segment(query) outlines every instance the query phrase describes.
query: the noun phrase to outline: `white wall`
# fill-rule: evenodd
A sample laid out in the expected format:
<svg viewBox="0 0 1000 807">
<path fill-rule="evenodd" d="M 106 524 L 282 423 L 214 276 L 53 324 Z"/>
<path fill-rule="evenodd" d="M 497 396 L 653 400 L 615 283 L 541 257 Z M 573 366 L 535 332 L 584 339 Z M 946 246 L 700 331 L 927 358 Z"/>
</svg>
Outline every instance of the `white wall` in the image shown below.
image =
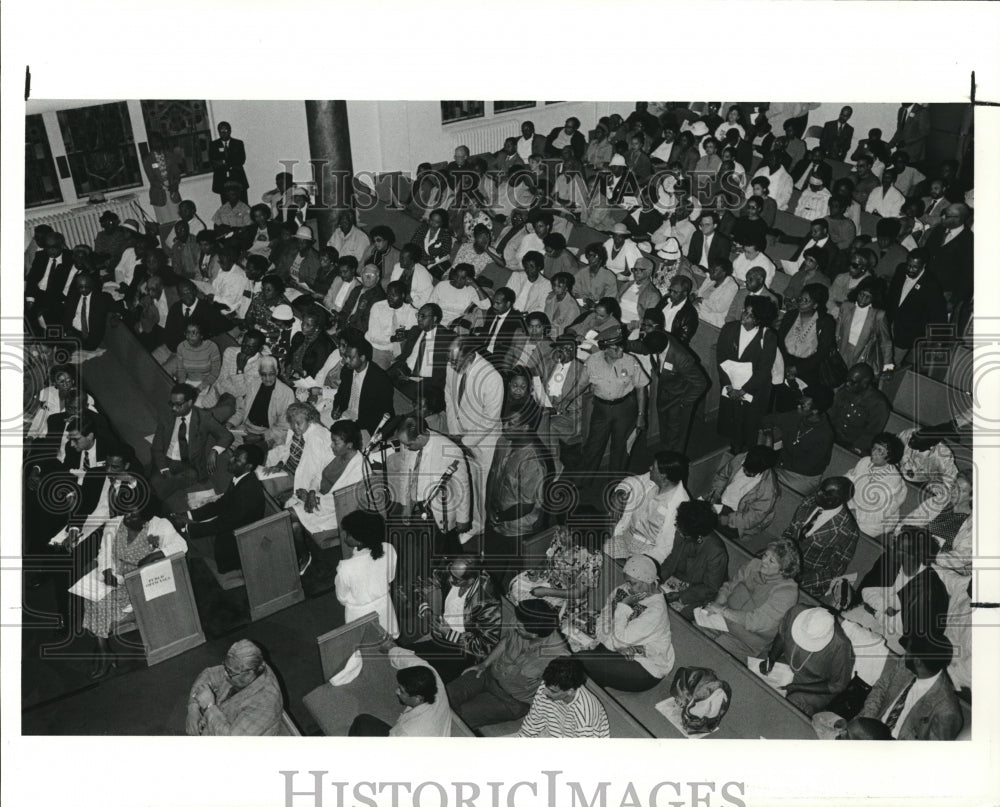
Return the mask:
<svg viewBox="0 0 1000 807">
<path fill-rule="evenodd" d="M 856 146 L 858 141 L 867 137 L 870 128 L 881 128 L 884 141 L 889 140 L 895 132 L 898 103 L 877 104 L 873 103 L 865 103 L 858 104 L 847 101 L 839 103 L 824 103 L 809 113 L 808 126 L 821 125 L 837 118 L 843 106 L 851 106 L 854 111 L 849 123 L 854 127 L 854 140 L 848 158 Z M 816 145 L 812 141 L 808 141 L 808 146 Z"/>
</svg>

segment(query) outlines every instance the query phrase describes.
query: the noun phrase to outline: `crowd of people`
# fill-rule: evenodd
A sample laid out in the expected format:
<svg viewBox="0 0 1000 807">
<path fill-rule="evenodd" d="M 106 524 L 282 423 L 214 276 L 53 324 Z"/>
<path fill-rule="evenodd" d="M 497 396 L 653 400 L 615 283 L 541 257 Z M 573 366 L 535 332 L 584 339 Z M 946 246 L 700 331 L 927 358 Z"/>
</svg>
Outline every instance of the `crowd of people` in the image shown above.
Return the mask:
<svg viewBox="0 0 1000 807">
<path fill-rule="evenodd" d="M 389 206 L 400 222 L 419 221 L 407 244 L 386 224 L 363 230 L 349 208 L 321 246 L 310 192 L 285 173 L 250 207 L 243 145 L 224 122 L 211 149 L 220 206 L 207 224 L 173 179 L 153 225 L 104 213 L 96 242 L 71 246 L 47 225 L 38 225 L 26 256 L 25 324 L 31 341 L 25 526 L 31 552 L 54 545 L 79 565 L 80 546 L 97 541 L 99 573 L 113 595 L 87 605 L 83 626 L 98 640 L 97 680 L 113 667 L 107 639 L 131 611 L 122 578 L 130 570 L 203 543 L 220 574 L 241 568 L 234 533 L 264 516 L 266 495 L 290 513 L 301 575 L 328 535 L 347 546 L 334 587 L 349 620 L 375 611 L 388 642 L 414 651 L 396 666 L 403 715 L 395 727 L 363 714 L 351 729 L 356 734 L 446 734 L 448 705 L 473 729 L 523 718 L 518 736 L 609 736 L 605 710 L 586 685 L 645 692 L 675 668 L 669 617 L 676 610 L 740 659 L 754 658 L 779 691 L 806 714 L 866 720 L 842 731 L 907 739 L 954 739 L 963 725 L 956 690 L 970 687 L 968 635 L 945 625 L 971 601 L 971 477 L 959 469 L 940 428 L 886 432 L 891 405 L 880 387 L 905 368 L 921 369 L 920 341 L 944 328 L 960 339 L 972 311 L 972 197 L 953 164 L 926 161 L 927 109 L 904 103 L 889 141 L 876 129 L 851 152 L 852 172 L 833 182 L 831 163 L 844 161 L 855 144 L 847 106 L 809 151 L 803 141 L 808 105 L 708 105 L 700 115 L 684 104 L 638 102 L 630 116 L 602 118 L 587 139 L 575 117 L 543 137 L 529 122 L 494 155 L 474 157 L 462 146 L 444 168 L 421 165 L 408 192 Z M 62 343 L 96 355 L 109 327 L 127 328 L 172 379 L 145 469 L 83 387 L 79 366 L 61 360 Z M 188 734 L 275 733 L 280 723 L 280 690 L 258 647 L 237 643 L 222 667 L 206 670 L 191 691 Z M 544 569 L 524 569 L 523 543 L 560 521 L 550 498 L 556 480 L 572 482 L 584 502 L 604 499 L 621 511 L 603 548 L 584 549 L 560 532 Z M 697 500 L 686 487 L 694 414 L 709 395 L 718 397 L 717 431 L 732 453 Z M 392 511 L 337 513 L 337 492 L 366 481 L 372 469 L 392 479 Z M 394 546 L 387 517 L 427 525 L 414 563 Z M 885 554 L 852 586 L 844 575 L 862 537 L 880 542 Z M 608 557 L 621 561 L 624 580 L 598 607 L 586 604 Z M 658 426 L 658 449 L 648 474 L 626 476 L 636 440 L 647 442 L 651 421 Z M 731 574 L 727 545 L 766 533 L 775 539 Z M 845 475 L 827 474 L 838 444 L 858 457 Z M 781 495 L 802 497 L 789 523 L 773 522 Z M 779 210 L 808 221 L 806 237 L 781 231 Z M 427 629 L 409 636 L 397 607 L 411 610 Z M 919 507 L 903 514 L 908 484 L 923 486 Z M 197 508 L 188 497 L 210 486 L 222 496 Z M 718 334 L 707 355 L 693 343 L 698 329 Z M 577 251 L 568 245 L 576 229 L 599 234 Z M 501 621 L 502 591 L 513 603 L 515 619 Z M 877 217 L 874 234 L 862 234 L 861 211 Z M 795 246 L 788 261 L 766 254 L 779 244 Z"/>
</svg>

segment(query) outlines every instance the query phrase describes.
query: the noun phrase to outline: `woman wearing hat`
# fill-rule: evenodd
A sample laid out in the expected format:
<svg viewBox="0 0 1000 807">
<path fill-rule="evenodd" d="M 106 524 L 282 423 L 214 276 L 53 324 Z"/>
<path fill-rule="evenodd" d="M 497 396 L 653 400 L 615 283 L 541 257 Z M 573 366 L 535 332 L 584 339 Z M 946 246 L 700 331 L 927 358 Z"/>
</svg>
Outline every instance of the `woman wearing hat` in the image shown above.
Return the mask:
<svg viewBox="0 0 1000 807">
<path fill-rule="evenodd" d="M 622 291 L 619 300 L 622 311 L 622 324 L 630 330 L 637 330 L 646 311 L 657 307 L 662 296 L 652 282 L 653 263 L 649 258 L 641 257 L 633 265 L 633 282 Z"/>
<path fill-rule="evenodd" d="M 639 692 L 654 688 L 672 669 L 676 660 L 671 640 L 669 609 L 659 588 L 656 563 L 645 554 L 629 557 L 624 566 L 625 581 L 612 592 L 597 620 L 596 630 L 597 648 L 581 655 L 589 677 L 598 685 L 624 691 Z"/>
<path fill-rule="evenodd" d="M 620 279 L 627 279 L 636 261 L 643 257 L 643 253 L 631 238 L 629 229 L 624 223 L 618 222 L 611 229 L 611 237 L 603 244 L 608 256 L 606 266 Z"/>
<path fill-rule="evenodd" d="M 778 689 L 785 694 L 788 701 L 810 716 L 821 710 L 837 695 L 845 690 L 852 677 L 855 658 L 853 647 L 835 615 L 823 607 L 809 607 L 801 604 L 795 606 L 786 613 L 766 657 L 760 664 L 760 672 L 783 683 Z M 775 670 L 775 664 L 788 665 Z"/>
</svg>

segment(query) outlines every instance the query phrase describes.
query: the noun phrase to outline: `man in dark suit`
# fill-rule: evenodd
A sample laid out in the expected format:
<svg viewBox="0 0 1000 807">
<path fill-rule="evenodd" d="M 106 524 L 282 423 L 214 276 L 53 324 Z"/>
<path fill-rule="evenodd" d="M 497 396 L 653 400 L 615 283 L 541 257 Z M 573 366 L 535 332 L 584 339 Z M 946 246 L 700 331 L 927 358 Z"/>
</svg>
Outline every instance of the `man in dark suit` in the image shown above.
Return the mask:
<svg viewBox="0 0 1000 807">
<path fill-rule="evenodd" d="M 894 350 L 893 364 L 899 366 L 907 358 L 917 340 L 925 336 L 929 325 L 942 325 L 947 323 L 947 308 L 943 289 L 937 278 L 926 271 L 927 249 L 918 248 L 911 251 L 907 257 L 906 263 L 898 268 L 890 283 L 886 301 L 886 313 L 890 328 Z"/>
<path fill-rule="evenodd" d="M 661 449 L 685 453 L 695 408 L 710 384 L 707 374 L 694 354 L 680 340 L 660 329 L 647 334 L 643 342 L 651 361 L 651 374 L 658 379 L 656 407 L 659 418 Z"/>
<path fill-rule="evenodd" d="M 225 451 L 234 441 L 233 435 L 206 410 L 194 406 L 198 392 L 188 384 L 177 384 L 172 389 L 169 397 L 170 417 L 160 417 L 153 440 L 151 450 L 153 468 L 151 481 L 154 491 L 169 512 L 184 510 L 186 490 L 196 483 L 206 481 L 215 471 L 219 453 Z"/>
<path fill-rule="evenodd" d="M 848 122 L 853 113 L 852 107 L 846 106 L 841 109 L 837 120 L 828 122 L 824 125 L 820 139 L 820 149 L 824 156 L 834 160 L 843 161 L 849 151 L 853 138 L 854 129 Z"/>
<path fill-rule="evenodd" d="M 208 337 L 217 332 L 213 325 L 216 319 L 209 304 L 197 299 L 195 286 L 190 280 L 182 280 L 176 285 L 178 300 L 169 307 L 166 322 L 161 335 L 163 343 L 171 352 L 175 352 L 179 344 L 184 338 L 187 325 L 194 321 L 202 327 L 204 335 Z"/>
<path fill-rule="evenodd" d="M 63 323 L 64 334 L 71 339 L 78 340 L 81 349 L 89 351 L 97 349 L 103 340 L 109 315 L 114 304 L 108 294 L 98 289 L 96 280 L 90 274 L 78 274 L 75 279 L 76 290 L 69 295 L 63 310 Z"/>
<path fill-rule="evenodd" d="M 868 695 L 859 716 L 879 720 L 887 726 L 895 740 L 954 740 L 960 734 L 964 722 L 960 704 L 947 670 L 952 658 L 951 649 L 918 638 L 904 642 L 906 653 L 904 659 L 892 654 L 887 660 L 880 677 Z"/>
<path fill-rule="evenodd" d="M 707 210 L 702 212 L 698 220 L 698 229 L 691 237 L 687 256 L 689 261 L 707 271 L 711 263 L 720 259 L 729 259 L 731 243 L 728 238 L 717 231 L 719 216 L 713 211 Z"/>
<path fill-rule="evenodd" d="M 417 400 L 423 385 L 433 385 L 443 391 L 445 385 L 450 345 L 455 336 L 454 332 L 440 324 L 443 314 L 441 309 L 436 303 L 426 303 L 417 312 L 417 327 L 408 334 L 401 348 L 401 354 L 390 366 L 388 373 L 396 389 L 412 400 Z"/>
<path fill-rule="evenodd" d="M 483 325 L 474 331 L 475 335 L 482 338 L 485 352 L 490 361 L 498 370 L 505 371 L 511 369 L 518 353 L 518 346 L 526 331 L 522 313 L 513 308 L 516 296 L 511 288 L 502 287 L 495 292 L 492 307 L 485 313 Z"/>
<path fill-rule="evenodd" d="M 242 527 L 262 519 L 265 513 L 264 487 L 254 472 L 264 461 L 263 449 L 256 445 L 241 445 L 234 452 L 229 462 L 228 469 L 233 478 L 223 495 L 218 499 L 192 511 L 174 515 L 174 519 L 186 524 L 185 530 L 187 538 L 196 539 L 214 535 L 214 556 L 220 574 L 242 568 L 234 532 Z"/>
<path fill-rule="evenodd" d="M 334 399 L 331 416 L 334 421 L 344 418 L 356 421 L 360 429 L 372 434 L 384 415 L 394 416 L 392 383 L 386 372 L 372 362 L 372 346 L 366 339 L 351 340 L 342 357 L 344 366 L 341 372 L 341 381 Z"/>
<path fill-rule="evenodd" d="M 974 268 L 974 236 L 967 226 L 970 211 L 965 204 L 950 204 L 944 211 L 941 224 L 932 229 L 923 245 L 928 254 L 927 271 L 937 279 L 943 288 L 949 310 L 953 310 L 957 304 L 970 300 L 973 292 Z"/>
<path fill-rule="evenodd" d="M 699 319 L 697 312 L 690 298 L 693 287 L 693 283 L 690 277 L 678 274 L 671 278 L 667 291 L 658 308 L 664 314 L 664 328 L 682 343 L 688 345 L 696 332 L 698 327 Z"/>
<path fill-rule="evenodd" d="M 246 155 L 243 141 L 231 137 L 231 125 L 224 121 L 219 123 L 217 129 L 220 137 L 210 143 L 210 157 L 213 170 L 212 192 L 217 193 L 224 205 L 228 199 L 223 192 L 226 183 L 232 181 L 239 183 L 242 189 L 240 197 L 245 204 L 248 200 L 247 189 L 249 184 L 243 167 L 246 161 Z"/>
<path fill-rule="evenodd" d="M 807 187 L 810 178 L 814 175 L 823 179 L 824 185 L 829 188 L 832 172 L 829 166 L 824 160 L 823 150 L 819 147 L 811 149 L 809 154 L 795 165 L 791 172 L 794 188 L 800 190 Z"/>
<path fill-rule="evenodd" d="M 315 378 L 320 372 L 335 347 L 334 340 L 325 332 L 329 322 L 325 311 L 314 304 L 310 304 L 301 316 L 301 330 L 292 337 L 289 344 L 288 360 L 283 368 L 286 382 L 292 387 L 292 381 L 298 378 L 310 377 Z"/>
<path fill-rule="evenodd" d="M 889 148 L 903 149 L 909 156 L 913 163 L 917 163 L 924 159 L 927 138 L 930 130 L 929 115 L 927 108 L 915 103 L 903 103 L 897 114 L 897 130 L 888 143 Z"/>
<path fill-rule="evenodd" d="M 912 527 L 901 529 L 890 546 L 877 560 L 858 585 L 854 604 L 863 604 L 865 589 L 890 589 L 894 591 L 898 607 L 879 612 L 865 601 L 862 607 L 888 627 L 899 616 L 900 638 L 922 638 L 939 645 L 944 639 L 944 629 L 949 607 L 949 595 L 941 579 L 930 565 L 936 548 L 928 529 Z M 901 574 L 906 581 L 900 588 L 894 588 Z"/>
<path fill-rule="evenodd" d="M 50 232 L 45 237 L 42 249 L 37 251 L 25 280 L 26 314 L 32 327 L 41 327 L 40 316 L 48 324 L 56 324 L 62 320 L 62 305 L 67 297 L 72 291 L 72 281 L 76 271 L 73 262 L 72 252 L 66 249 L 64 237 L 57 232 Z"/>
<path fill-rule="evenodd" d="M 545 156 L 551 158 L 559 158 L 562 154 L 562 148 L 568 145 L 572 148 L 575 156 L 578 160 L 582 160 L 586 149 L 586 137 L 579 131 L 580 125 L 579 119 L 575 117 L 569 117 L 563 126 L 553 128 L 545 141 Z"/>
<path fill-rule="evenodd" d="M 839 251 L 836 245 L 829 235 L 829 225 L 825 218 L 812 220 L 810 224 L 808 237 L 798 237 L 788 236 L 780 240 L 784 243 L 797 243 L 801 244 L 792 256 L 791 260 L 800 264 L 807 249 L 815 248 L 821 249 L 826 256 L 824 274 L 832 281 L 836 271 L 836 260 Z"/>
</svg>

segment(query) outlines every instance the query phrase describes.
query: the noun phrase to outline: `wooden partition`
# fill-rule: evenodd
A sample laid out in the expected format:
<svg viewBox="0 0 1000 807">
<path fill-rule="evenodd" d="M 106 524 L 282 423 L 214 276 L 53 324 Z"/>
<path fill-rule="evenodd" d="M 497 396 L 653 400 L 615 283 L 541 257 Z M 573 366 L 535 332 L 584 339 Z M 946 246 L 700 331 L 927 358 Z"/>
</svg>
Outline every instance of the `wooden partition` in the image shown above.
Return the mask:
<svg viewBox="0 0 1000 807">
<path fill-rule="evenodd" d="M 289 512 L 282 510 L 235 531 L 235 535 L 249 602 L 251 620 L 258 620 L 299 602 L 305 598 L 300 580 Z"/>
<path fill-rule="evenodd" d="M 145 650 L 147 664 L 151 666 L 180 654 L 205 642 L 204 636 L 184 554 L 175 554 L 166 559 L 169 563 L 175 586 L 175 591 L 147 601 L 141 577 L 141 568 L 126 574 L 125 582 L 135 614 L 136 620 Z"/>
<path fill-rule="evenodd" d="M 903 374 L 892 400 L 892 409 L 900 415 L 922 426 L 936 425 L 950 421 L 972 407 L 973 401 L 970 392 L 953 387 L 943 382 L 918 373 L 911 369 L 906 369 Z"/>
<path fill-rule="evenodd" d="M 346 736 L 355 717 L 363 711 L 393 725 L 403 710 L 395 695 L 397 685 L 395 671 L 381 645 L 381 634 L 376 613 L 372 613 L 337 628 L 317 638 L 324 683 L 304 696 L 303 703 L 325 736 Z M 357 678 L 344 686 L 334 687 L 328 680 L 342 670 L 355 651 L 360 651 L 363 666 Z M 473 736 L 468 727 L 452 712 L 452 737 Z"/>
</svg>

